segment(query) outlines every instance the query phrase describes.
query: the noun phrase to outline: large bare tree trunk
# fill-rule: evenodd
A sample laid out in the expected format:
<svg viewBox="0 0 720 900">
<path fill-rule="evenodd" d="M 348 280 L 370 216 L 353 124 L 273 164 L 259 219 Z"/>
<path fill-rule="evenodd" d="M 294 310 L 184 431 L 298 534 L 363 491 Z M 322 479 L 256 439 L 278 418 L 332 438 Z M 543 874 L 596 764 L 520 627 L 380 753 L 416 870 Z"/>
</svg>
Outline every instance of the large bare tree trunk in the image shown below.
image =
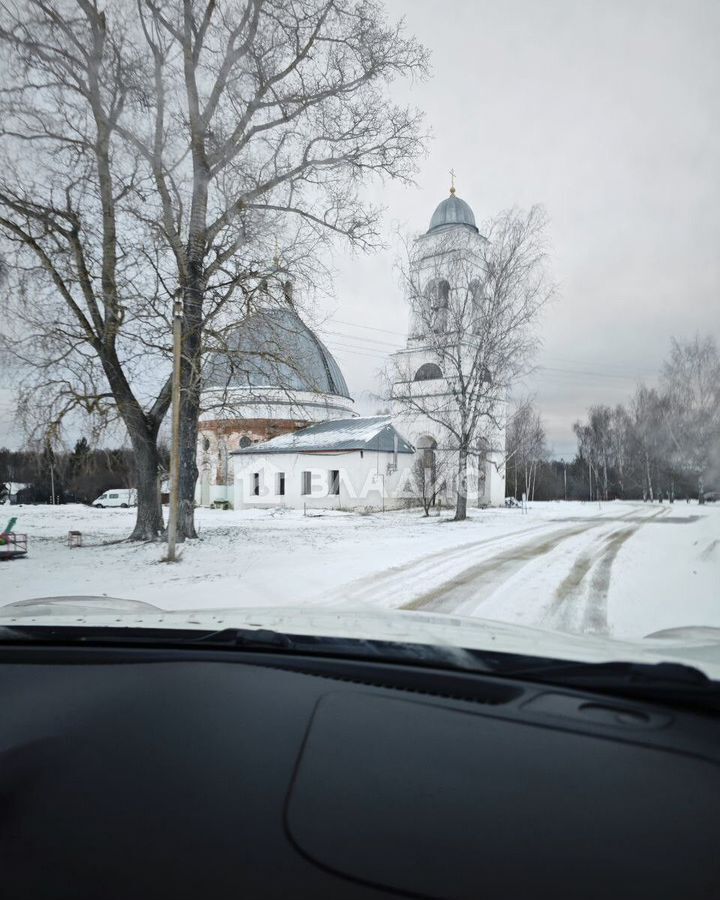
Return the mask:
<svg viewBox="0 0 720 900">
<path fill-rule="evenodd" d="M 158 430 L 169 404 L 169 391 L 164 388 L 150 413 L 146 413 L 136 399 L 114 354 L 108 351 L 102 355 L 103 368 L 117 402 L 117 406 L 127 430 L 134 452 L 137 483 L 137 518 L 130 540 L 154 540 L 163 534 L 164 526 L 161 503 L 157 485 L 159 458 L 157 443 Z"/>
<path fill-rule="evenodd" d="M 159 457 L 155 435 L 143 435 L 135 434 L 132 439 L 137 479 L 137 518 L 130 540 L 154 540 L 164 531 L 164 525 L 158 485 L 158 477 Z"/>
<path fill-rule="evenodd" d="M 184 329 L 181 370 L 180 431 L 180 484 L 179 495 L 178 540 L 197 537 L 194 523 L 195 487 L 198 475 L 196 460 L 197 452 L 198 423 L 200 414 L 202 306 L 203 289 L 202 276 L 192 264 L 189 273 L 190 284 L 185 292 L 184 315 Z"/>
<path fill-rule="evenodd" d="M 467 477 L 468 455 L 466 447 L 461 447 L 459 451 L 458 474 L 456 509 L 454 519 L 456 521 L 464 521 L 467 517 Z"/>
</svg>

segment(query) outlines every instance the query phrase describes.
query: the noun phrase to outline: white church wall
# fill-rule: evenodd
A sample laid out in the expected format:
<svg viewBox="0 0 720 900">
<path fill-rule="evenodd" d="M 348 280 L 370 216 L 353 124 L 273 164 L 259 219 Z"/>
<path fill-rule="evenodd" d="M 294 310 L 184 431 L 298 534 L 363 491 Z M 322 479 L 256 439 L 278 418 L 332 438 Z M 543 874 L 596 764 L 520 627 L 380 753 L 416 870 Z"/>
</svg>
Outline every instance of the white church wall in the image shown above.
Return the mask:
<svg viewBox="0 0 720 900">
<path fill-rule="evenodd" d="M 233 490 L 233 504 L 236 509 L 266 507 L 352 509 L 384 509 L 402 508 L 414 502 L 416 494 L 412 480 L 415 454 L 371 451 L 366 450 L 327 454 L 274 453 L 270 454 L 239 454 L 233 457 L 235 474 Z M 333 472 L 339 472 L 339 493 L 332 493 Z M 280 476 L 284 475 L 284 494 L 280 493 Z M 304 491 L 309 485 L 310 493 Z"/>
</svg>

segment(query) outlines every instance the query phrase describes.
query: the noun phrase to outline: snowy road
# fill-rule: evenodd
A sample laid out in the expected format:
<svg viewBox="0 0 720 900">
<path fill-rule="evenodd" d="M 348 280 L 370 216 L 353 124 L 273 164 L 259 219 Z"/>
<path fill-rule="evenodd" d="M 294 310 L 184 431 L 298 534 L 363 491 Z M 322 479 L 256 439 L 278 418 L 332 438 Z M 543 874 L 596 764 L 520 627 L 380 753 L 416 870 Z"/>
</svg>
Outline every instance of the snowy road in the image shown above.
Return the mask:
<svg viewBox="0 0 720 900">
<path fill-rule="evenodd" d="M 127 544 L 122 539 L 132 524 L 133 510 L 95 510 L 84 507 L 17 507 L 18 529 L 30 534 L 30 552 L 27 560 L 0 564 L 0 604 L 37 597 L 65 594 L 101 595 L 144 600 L 166 609 L 311 605 L 359 610 L 381 608 L 436 611 L 473 616 L 567 632 L 605 634 L 632 639 L 660 629 L 694 624 L 720 626 L 720 507 L 678 503 L 672 506 L 626 502 L 594 503 L 534 503 L 526 516 L 518 510 L 474 510 L 469 522 L 453 523 L 446 518 L 424 518 L 416 510 L 363 516 L 331 511 L 306 517 L 295 511 L 197 511 L 201 539 L 186 543 L 180 564 L 161 564 L 164 546 Z M 81 529 L 85 546 L 74 551 L 67 547 L 67 531 Z"/>
<path fill-rule="evenodd" d="M 379 604 L 409 610 L 422 610 L 487 618 L 572 633 L 606 635 L 630 632 L 625 623 L 629 612 L 634 620 L 638 607 L 647 609 L 647 619 L 639 624 L 644 633 L 681 624 L 720 624 L 720 540 L 711 536 L 720 529 L 720 511 L 682 505 L 606 504 L 597 513 L 588 506 L 581 515 L 558 517 L 505 534 L 430 554 L 421 559 L 343 586 L 342 598 L 331 601 L 336 605 Z M 671 594 L 668 590 L 676 575 L 685 580 L 680 589 Z M 637 541 L 641 532 L 651 531 L 644 542 Z M 627 595 L 621 606 L 617 601 L 621 594 Z"/>
<path fill-rule="evenodd" d="M 659 509 L 648 514 L 626 513 L 613 520 L 577 524 L 543 534 L 496 553 L 491 552 L 452 578 L 406 604 L 402 608 L 479 616 L 483 616 L 496 594 L 514 576 L 528 580 L 533 578 L 533 564 L 539 561 L 543 566 L 552 565 L 557 557 L 572 554 L 573 559 L 571 569 L 556 586 L 546 610 L 536 624 L 555 630 L 607 634 L 607 601 L 612 566 L 622 544 L 650 520 L 667 513 L 669 509 Z"/>
</svg>

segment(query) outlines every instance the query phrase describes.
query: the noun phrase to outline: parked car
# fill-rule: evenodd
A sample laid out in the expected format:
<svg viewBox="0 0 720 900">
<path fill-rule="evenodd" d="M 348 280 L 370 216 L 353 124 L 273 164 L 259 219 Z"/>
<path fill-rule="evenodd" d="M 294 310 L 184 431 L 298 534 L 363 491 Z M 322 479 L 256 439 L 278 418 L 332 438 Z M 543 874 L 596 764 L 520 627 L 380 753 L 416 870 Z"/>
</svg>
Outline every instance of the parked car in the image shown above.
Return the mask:
<svg viewBox="0 0 720 900">
<path fill-rule="evenodd" d="M 126 508 L 137 505 L 137 494 L 135 489 L 110 489 L 95 500 L 92 504 L 93 507 L 98 508 L 115 507 Z"/>
</svg>

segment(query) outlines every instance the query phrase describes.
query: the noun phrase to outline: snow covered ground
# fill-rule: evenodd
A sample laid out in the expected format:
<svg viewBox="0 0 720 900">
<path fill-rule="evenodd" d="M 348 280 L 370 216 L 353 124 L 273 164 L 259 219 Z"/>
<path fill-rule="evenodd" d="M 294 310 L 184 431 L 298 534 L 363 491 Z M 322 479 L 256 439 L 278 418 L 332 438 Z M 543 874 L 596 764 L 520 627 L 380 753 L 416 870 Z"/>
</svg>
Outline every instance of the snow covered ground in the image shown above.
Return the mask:
<svg viewBox="0 0 720 900">
<path fill-rule="evenodd" d="M 527 515 L 518 510 L 473 511 L 469 522 L 453 523 L 444 518 L 424 518 L 416 511 L 365 515 L 329 511 L 305 517 L 298 511 L 197 511 L 200 539 L 185 544 L 179 564 L 163 564 L 164 545 L 124 543 L 134 518 L 134 510 L 97 510 L 77 505 L 54 507 L 12 507 L 19 520 L 15 530 L 29 534 L 30 551 L 27 559 L 0 563 L 0 604 L 53 595 L 84 594 L 143 600 L 167 609 L 179 609 L 308 604 L 364 609 L 383 607 L 450 612 L 575 633 L 593 633 L 633 639 L 661 629 L 689 625 L 720 625 L 720 507 L 681 503 L 658 505 L 628 502 L 598 503 L 532 503 Z M 69 529 L 82 531 L 84 547 L 70 550 L 66 542 Z"/>
</svg>

